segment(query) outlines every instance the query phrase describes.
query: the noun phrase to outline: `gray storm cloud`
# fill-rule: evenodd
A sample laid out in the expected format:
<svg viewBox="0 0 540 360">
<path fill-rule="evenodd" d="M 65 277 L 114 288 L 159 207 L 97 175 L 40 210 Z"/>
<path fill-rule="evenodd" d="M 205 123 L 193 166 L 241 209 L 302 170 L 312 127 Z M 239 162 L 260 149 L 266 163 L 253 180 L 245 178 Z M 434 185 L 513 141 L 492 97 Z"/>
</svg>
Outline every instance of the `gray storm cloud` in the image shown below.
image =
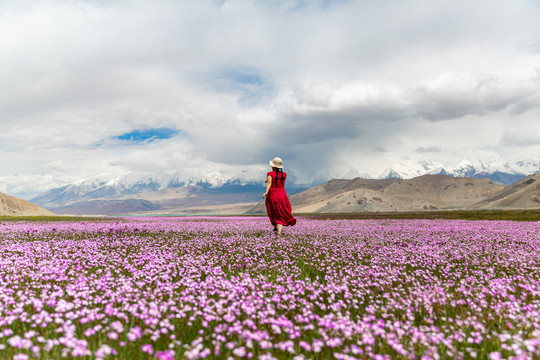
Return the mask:
<svg viewBox="0 0 540 360">
<path fill-rule="evenodd" d="M 540 111 L 540 32 L 538 3 L 532 0 L 512 3 L 474 0 L 445 3 L 417 0 L 379 2 L 351 1 L 164 1 L 7 1 L 0 2 L 0 188 L 15 194 L 35 193 L 102 172 L 151 171 L 193 168 L 196 163 L 201 173 L 230 169 L 258 168 L 276 155 L 284 158 L 299 180 L 308 181 L 329 174 L 348 173 L 351 169 L 376 174 L 401 158 L 459 161 L 464 154 L 489 150 L 501 156 L 539 158 L 540 148 L 527 134 L 540 134 L 537 118 Z M 113 140 L 118 135 L 149 128 L 176 129 L 177 136 L 136 146 Z"/>
</svg>

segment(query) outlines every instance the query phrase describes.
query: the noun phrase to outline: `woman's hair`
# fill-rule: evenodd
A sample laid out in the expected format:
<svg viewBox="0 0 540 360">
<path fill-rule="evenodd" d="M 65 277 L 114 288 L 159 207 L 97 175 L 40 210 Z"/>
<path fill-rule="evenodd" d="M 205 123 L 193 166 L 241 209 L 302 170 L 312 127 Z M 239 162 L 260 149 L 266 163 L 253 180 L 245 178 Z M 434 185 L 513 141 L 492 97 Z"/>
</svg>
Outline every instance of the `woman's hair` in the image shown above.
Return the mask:
<svg viewBox="0 0 540 360">
<path fill-rule="evenodd" d="M 276 182 L 277 182 L 279 174 L 281 173 L 281 180 L 283 180 L 284 176 L 283 169 L 275 168 L 276 170 L 275 169 L 276 175 Z"/>
</svg>

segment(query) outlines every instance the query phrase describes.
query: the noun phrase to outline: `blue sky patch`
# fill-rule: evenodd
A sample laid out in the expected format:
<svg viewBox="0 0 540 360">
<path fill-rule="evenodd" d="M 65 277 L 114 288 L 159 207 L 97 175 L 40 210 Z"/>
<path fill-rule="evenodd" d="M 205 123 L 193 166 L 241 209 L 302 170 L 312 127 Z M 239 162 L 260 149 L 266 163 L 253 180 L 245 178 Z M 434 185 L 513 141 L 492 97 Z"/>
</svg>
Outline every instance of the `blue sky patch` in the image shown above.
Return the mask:
<svg viewBox="0 0 540 360">
<path fill-rule="evenodd" d="M 179 133 L 179 130 L 174 129 L 170 128 L 152 128 L 150 129 L 137 129 L 127 133 L 114 137 L 116 139 L 130 142 L 134 142 L 138 143 L 143 142 L 151 142 L 155 140 L 168 139 L 174 136 Z"/>
<path fill-rule="evenodd" d="M 244 70 L 236 69 L 231 69 L 222 73 L 224 78 L 228 79 L 238 84 L 243 85 L 247 85 L 264 86 L 265 83 L 261 76 L 254 72 Z"/>
</svg>

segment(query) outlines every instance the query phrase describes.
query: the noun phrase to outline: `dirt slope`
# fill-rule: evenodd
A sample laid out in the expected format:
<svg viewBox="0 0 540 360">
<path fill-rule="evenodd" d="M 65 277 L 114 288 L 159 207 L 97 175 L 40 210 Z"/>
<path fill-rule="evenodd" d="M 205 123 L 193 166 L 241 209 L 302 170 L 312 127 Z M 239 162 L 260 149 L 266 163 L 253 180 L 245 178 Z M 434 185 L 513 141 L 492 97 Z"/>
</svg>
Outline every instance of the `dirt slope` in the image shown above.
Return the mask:
<svg viewBox="0 0 540 360">
<path fill-rule="evenodd" d="M 43 208 L 39 206 L 29 202 L 0 192 L 0 216 L 54 216 L 54 213 Z"/>
<path fill-rule="evenodd" d="M 477 208 L 492 209 L 517 209 L 540 208 L 540 174 L 534 174 L 528 176 L 521 180 L 511 185 L 507 186 L 504 190 L 489 198 L 481 202 L 476 205 Z"/>
</svg>

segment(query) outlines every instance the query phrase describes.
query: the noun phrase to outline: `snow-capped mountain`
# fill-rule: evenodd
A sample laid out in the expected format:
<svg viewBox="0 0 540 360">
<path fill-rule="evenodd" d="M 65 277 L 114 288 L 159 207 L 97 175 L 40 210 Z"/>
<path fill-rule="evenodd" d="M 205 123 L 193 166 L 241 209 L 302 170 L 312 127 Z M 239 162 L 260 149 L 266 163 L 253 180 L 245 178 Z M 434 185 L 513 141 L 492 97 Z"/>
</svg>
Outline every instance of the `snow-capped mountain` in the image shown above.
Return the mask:
<svg viewBox="0 0 540 360">
<path fill-rule="evenodd" d="M 394 170 L 390 168 L 386 168 L 378 177 L 378 179 L 404 179 L 402 178 L 404 177 Z"/>
<path fill-rule="evenodd" d="M 259 190 L 262 186 L 260 180 L 245 173 L 236 178 L 231 178 L 218 172 L 214 172 L 201 176 L 196 176 L 175 171 L 167 173 L 149 174 L 126 173 L 118 176 L 103 174 L 74 183 L 53 189 L 32 199 L 32 201 L 44 205 L 59 205 L 81 200 L 113 198 L 174 188 L 199 186 L 208 189 L 227 191 L 230 186 L 243 186 L 248 187 L 256 185 Z"/>
<path fill-rule="evenodd" d="M 213 172 L 205 174 L 184 173 L 179 171 L 150 174 L 125 173 L 120 175 L 113 175 L 103 174 L 50 190 L 32 199 L 34 203 L 50 208 L 56 208 L 62 205 L 71 204 L 83 201 L 104 200 L 116 200 L 132 198 L 138 194 L 143 194 L 164 191 L 168 189 L 189 189 L 198 193 L 227 194 L 256 194 L 258 199 L 264 190 L 264 177 L 261 177 L 260 172 L 244 171 L 234 177 L 220 172 Z M 293 174 L 289 178 L 287 190 L 292 194 L 307 189 L 308 185 L 295 185 Z M 251 196 L 254 201 L 256 196 Z"/>
<path fill-rule="evenodd" d="M 358 178 L 369 179 L 370 177 L 370 175 L 366 173 L 361 173 L 359 172 L 355 169 L 351 169 L 340 178 L 345 179 L 351 179 Z"/>
<path fill-rule="evenodd" d="M 455 177 L 486 178 L 505 185 L 508 185 L 518 181 L 528 175 L 540 172 L 540 161 L 530 160 L 524 160 L 512 162 L 505 162 L 498 159 L 492 160 L 483 160 L 477 159 L 473 160 L 465 159 L 455 164 L 444 164 L 440 162 L 432 161 L 404 161 L 384 170 L 377 178 L 382 179 L 397 178 L 408 179 L 426 174 L 437 175 L 449 175 Z"/>
</svg>

